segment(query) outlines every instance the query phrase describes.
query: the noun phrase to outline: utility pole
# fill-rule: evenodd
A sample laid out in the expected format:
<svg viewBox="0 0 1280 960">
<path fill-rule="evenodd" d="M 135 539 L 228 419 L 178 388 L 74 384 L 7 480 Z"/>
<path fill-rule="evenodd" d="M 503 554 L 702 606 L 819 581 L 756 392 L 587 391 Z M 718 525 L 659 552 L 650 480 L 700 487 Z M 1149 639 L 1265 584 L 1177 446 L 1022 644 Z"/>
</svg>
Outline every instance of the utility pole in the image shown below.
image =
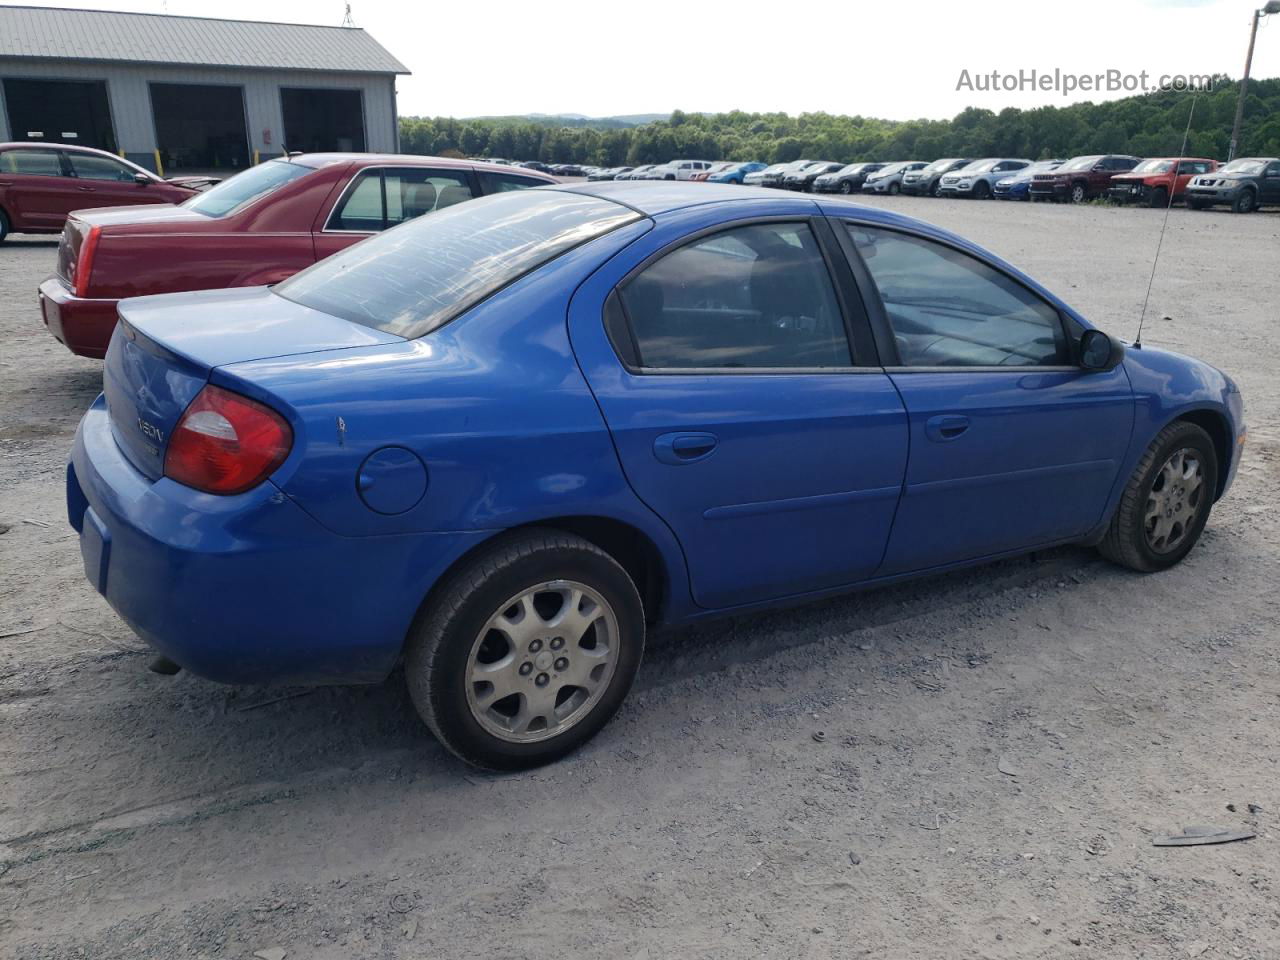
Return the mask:
<svg viewBox="0 0 1280 960">
<path fill-rule="evenodd" d="M 1239 145 L 1242 121 L 1258 25 L 1261 17 L 1273 14 L 1280 13 L 1280 0 L 1269 0 L 1264 7 L 1254 11 L 1252 25 L 1245 66 L 1240 88 L 1227 159 L 1229 163 L 1234 158 Z"/>
</svg>

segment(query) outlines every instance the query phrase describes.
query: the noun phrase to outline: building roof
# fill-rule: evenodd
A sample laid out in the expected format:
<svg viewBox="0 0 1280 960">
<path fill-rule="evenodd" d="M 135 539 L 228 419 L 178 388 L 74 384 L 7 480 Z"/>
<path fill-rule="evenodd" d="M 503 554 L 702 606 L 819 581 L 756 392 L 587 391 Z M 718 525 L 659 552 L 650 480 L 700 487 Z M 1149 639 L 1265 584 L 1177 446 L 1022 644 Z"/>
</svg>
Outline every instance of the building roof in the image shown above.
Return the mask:
<svg viewBox="0 0 1280 960">
<path fill-rule="evenodd" d="M 352 28 L 60 8 L 0 6 L 0 57 L 243 68 L 309 70 L 335 72 L 408 74 L 408 69 L 362 29 Z"/>
</svg>

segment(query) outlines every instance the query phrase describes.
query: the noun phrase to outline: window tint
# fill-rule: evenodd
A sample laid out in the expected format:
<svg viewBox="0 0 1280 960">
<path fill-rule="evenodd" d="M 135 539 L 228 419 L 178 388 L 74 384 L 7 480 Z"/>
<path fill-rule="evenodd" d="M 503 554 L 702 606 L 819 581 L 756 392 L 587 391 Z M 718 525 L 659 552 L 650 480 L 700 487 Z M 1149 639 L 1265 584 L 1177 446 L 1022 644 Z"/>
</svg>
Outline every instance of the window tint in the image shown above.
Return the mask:
<svg viewBox="0 0 1280 960">
<path fill-rule="evenodd" d="M 182 204 L 185 208 L 210 217 L 222 217 L 248 202 L 270 193 L 293 180 L 314 172 L 314 168 L 298 163 L 281 160 L 272 160 L 250 168 L 225 180 Z"/>
<path fill-rule="evenodd" d="M 358 175 L 354 184 L 346 193 L 330 218 L 326 228 L 332 230 L 372 232 L 382 230 L 384 221 L 383 195 L 380 175 L 377 171 L 365 172 Z"/>
<path fill-rule="evenodd" d="M 114 181 L 119 182 L 132 182 L 135 173 L 123 164 L 104 157 L 69 152 L 67 156 L 76 177 L 82 179 Z"/>
<path fill-rule="evenodd" d="M 62 175 L 58 154 L 51 150 L 9 150 L 0 154 L 0 169 L 7 173 L 31 175 L 58 176 Z"/>
<path fill-rule="evenodd" d="M 1011 278 L 969 256 L 944 245 L 905 234 L 847 223 L 847 231 L 862 257 L 878 289 L 898 347 L 901 363 L 909 367 L 1066 365 L 1070 360 L 1061 322 L 1056 310 Z"/>
<path fill-rule="evenodd" d="M 513 191 L 453 206 L 379 234 L 321 261 L 271 289 L 276 294 L 309 307 L 401 337 L 416 338 L 432 331 L 504 286 L 576 246 L 640 218 L 633 210 L 606 200 L 556 191 Z"/>
<path fill-rule="evenodd" d="M 478 175 L 483 189 L 485 193 L 495 193 L 514 190 L 531 188 L 548 185 L 548 181 L 511 174 L 480 171 Z"/>
<path fill-rule="evenodd" d="M 663 257 L 628 282 L 619 292 L 639 354 L 639 366 L 655 368 L 766 368 L 847 367 L 852 365 L 847 337 L 827 268 L 810 227 L 804 223 L 767 223 L 735 228 L 688 244 Z"/>
<path fill-rule="evenodd" d="M 330 218 L 327 229 L 344 231 L 375 232 L 472 198 L 473 194 L 464 171 L 453 171 L 407 168 L 383 168 L 362 171 L 341 199 Z"/>
</svg>

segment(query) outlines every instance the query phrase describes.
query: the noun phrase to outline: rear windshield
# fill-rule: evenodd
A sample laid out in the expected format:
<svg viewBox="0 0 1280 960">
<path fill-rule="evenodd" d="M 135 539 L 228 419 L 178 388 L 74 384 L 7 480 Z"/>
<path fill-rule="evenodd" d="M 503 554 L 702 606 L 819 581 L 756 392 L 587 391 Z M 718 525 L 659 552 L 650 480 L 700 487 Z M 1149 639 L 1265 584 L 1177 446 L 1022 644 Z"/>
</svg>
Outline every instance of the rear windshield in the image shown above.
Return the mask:
<svg viewBox="0 0 1280 960">
<path fill-rule="evenodd" d="M 366 240 L 299 273 L 272 289 L 282 297 L 325 313 L 409 339 L 429 333 L 504 286 L 576 246 L 640 218 L 634 210 L 603 199 L 560 191 L 538 189 L 497 194 L 427 214 Z"/>
<path fill-rule="evenodd" d="M 182 204 L 186 209 L 214 218 L 222 217 L 246 203 L 273 191 L 288 182 L 314 172 L 315 168 L 282 160 L 272 160 L 248 169 L 216 185 Z"/>
</svg>

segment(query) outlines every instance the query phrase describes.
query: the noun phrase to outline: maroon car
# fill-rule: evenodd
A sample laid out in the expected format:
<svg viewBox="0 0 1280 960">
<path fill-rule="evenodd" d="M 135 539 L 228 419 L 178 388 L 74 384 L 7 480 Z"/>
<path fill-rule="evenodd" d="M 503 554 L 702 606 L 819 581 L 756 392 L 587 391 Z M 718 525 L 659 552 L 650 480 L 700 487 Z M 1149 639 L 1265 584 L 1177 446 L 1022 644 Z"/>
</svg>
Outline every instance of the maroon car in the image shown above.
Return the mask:
<svg viewBox="0 0 1280 960">
<path fill-rule="evenodd" d="M 38 287 L 41 310 L 50 332 L 74 353 L 102 359 L 116 321 L 116 306 L 119 299 L 151 294 L 273 284 L 371 234 L 432 211 L 485 194 L 558 182 L 552 177 L 529 170 L 431 157 L 363 154 L 312 154 L 272 160 L 251 168 L 178 205 L 76 211 L 67 221 L 58 252 L 57 272 Z"/>
<path fill-rule="evenodd" d="M 1113 176 L 1130 171 L 1140 162 L 1140 158 L 1124 155 L 1088 155 L 1071 158 L 1051 172 L 1034 175 L 1030 185 L 1029 192 L 1031 201 L 1050 201 L 1080 203 L 1105 194 L 1110 187 Z"/>
<path fill-rule="evenodd" d="M 71 211 L 93 207 L 180 203 L 196 195 L 197 190 L 181 181 L 164 180 L 138 166 L 107 152 L 90 148 L 57 144 L 12 142 L 0 144 L 0 242 L 10 233 L 59 233 Z"/>
</svg>

